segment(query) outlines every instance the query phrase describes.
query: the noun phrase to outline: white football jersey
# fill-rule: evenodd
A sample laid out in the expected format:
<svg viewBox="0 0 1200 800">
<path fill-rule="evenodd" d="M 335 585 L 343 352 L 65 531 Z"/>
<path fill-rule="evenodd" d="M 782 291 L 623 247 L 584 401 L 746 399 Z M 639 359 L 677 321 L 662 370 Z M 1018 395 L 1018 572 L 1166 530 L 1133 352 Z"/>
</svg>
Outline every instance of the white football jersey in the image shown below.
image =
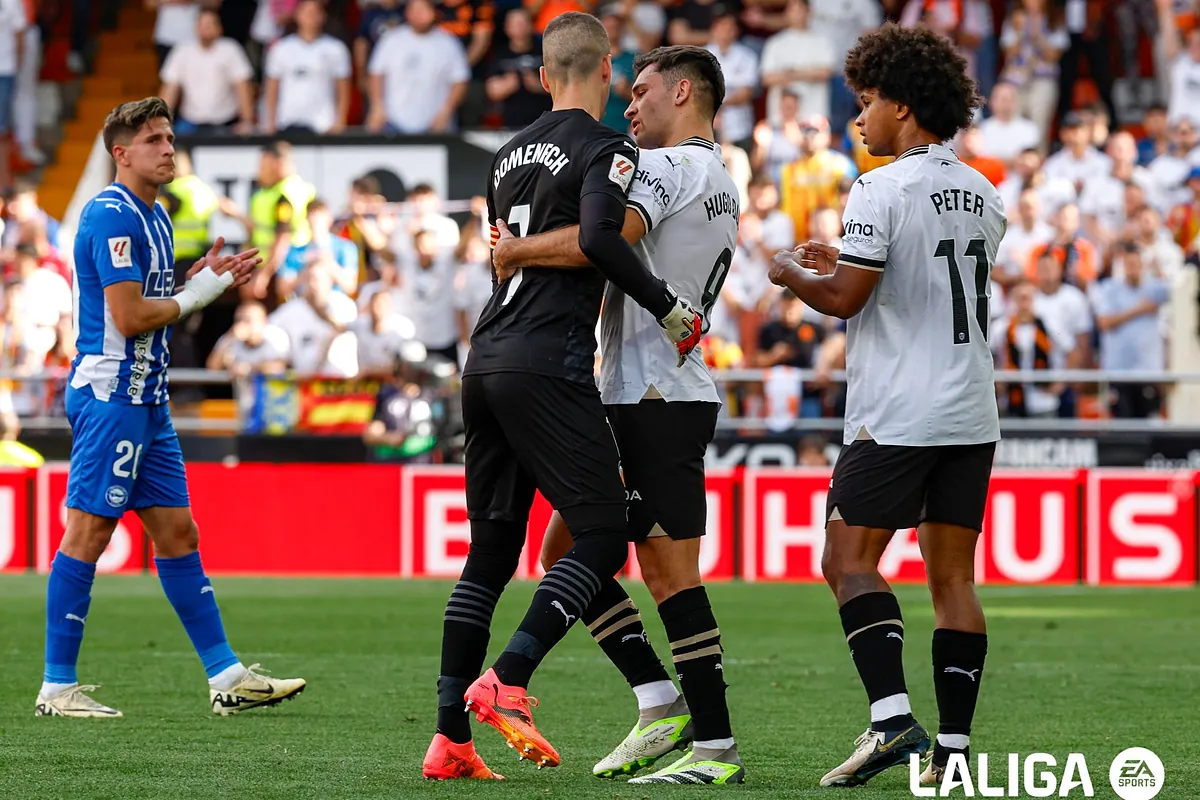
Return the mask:
<svg viewBox="0 0 1200 800">
<path fill-rule="evenodd" d="M 844 237 L 838 266 L 876 270 L 883 273 L 864 309 L 848 321 L 846 353 L 848 380 L 844 443 L 866 437 L 884 445 L 928 446 L 978 444 L 1000 439 L 992 355 L 987 342 L 991 268 L 1007 226 L 1004 206 L 996 189 L 977 171 L 961 162 L 945 145 L 912 148 L 890 164 L 873 170 L 854 181 L 844 213 Z"/>
<path fill-rule="evenodd" d="M 638 169 L 630 190 L 628 204 L 641 215 L 647 232 L 634 248 L 648 268 L 709 318 L 730 267 L 738 236 L 739 194 L 714 143 L 694 137 L 672 147 L 641 151 Z M 676 351 L 666 339 L 656 319 L 609 282 L 601 320 L 602 365 L 600 387 L 604 404 L 635 404 L 648 397 L 660 397 L 668 401 L 722 402 L 699 348 L 691 353 L 684 367 L 678 369 Z"/>
</svg>

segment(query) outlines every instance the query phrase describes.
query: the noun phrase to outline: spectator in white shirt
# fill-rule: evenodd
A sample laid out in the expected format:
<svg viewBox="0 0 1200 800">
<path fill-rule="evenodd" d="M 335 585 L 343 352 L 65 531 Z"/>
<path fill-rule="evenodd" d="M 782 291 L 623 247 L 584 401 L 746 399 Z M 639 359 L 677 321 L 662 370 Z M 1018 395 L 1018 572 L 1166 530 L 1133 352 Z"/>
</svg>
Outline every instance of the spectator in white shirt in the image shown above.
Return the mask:
<svg viewBox="0 0 1200 800">
<path fill-rule="evenodd" d="M 25 13 L 23 0 L 0 0 L 0 187 L 7 187 L 11 182 L 10 160 L 13 105 L 18 67 L 18 56 L 22 34 L 29 23 Z"/>
<path fill-rule="evenodd" d="M 1040 147 L 1042 139 L 1036 123 L 1018 115 L 1018 95 L 1016 86 L 1002 80 L 994 86 L 988 105 L 991 115 L 979 124 L 979 130 L 982 137 L 984 155 L 999 159 L 1008 167 L 1023 150 Z"/>
<path fill-rule="evenodd" d="M 295 11 L 296 33 L 277 41 L 266 54 L 264 94 L 265 109 L 264 132 L 269 134 L 288 129 L 307 130 L 321 134 L 342 132 L 346 127 L 351 97 L 351 54 L 344 42 L 323 33 L 326 17 L 324 6 L 320 0 L 301 0 Z"/>
<path fill-rule="evenodd" d="M 730 11 L 723 11 L 713 18 L 710 42 L 706 48 L 718 59 L 725 81 L 725 99 L 714 123 L 721 141 L 740 142 L 751 138 L 754 125 L 754 113 L 753 102 L 758 86 L 758 60 L 753 50 L 737 41 L 740 33 L 740 25 L 736 16 Z"/>
<path fill-rule="evenodd" d="M 47 356 L 59 341 L 70 342 L 71 316 L 73 303 L 71 288 L 63 277 L 52 270 L 40 267 L 37 249 L 31 244 L 21 244 L 16 247 L 16 266 L 22 289 L 17 298 L 18 317 L 22 324 L 21 330 L 22 342 L 30 363 L 37 365 L 44 364 Z"/>
<path fill-rule="evenodd" d="M 1177 205 L 1191 202 L 1192 196 L 1186 184 L 1193 165 L 1200 165 L 1200 137 L 1197 133 L 1197 123 L 1191 116 L 1185 115 L 1171 123 L 1168 133 L 1168 146 L 1167 151 L 1155 157 L 1147 167 L 1157 186 L 1160 211 L 1167 213 Z M 1195 112 L 1200 116 L 1200 108 Z"/>
<path fill-rule="evenodd" d="M 156 15 L 153 39 L 159 62 L 159 68 L 162 69 L 171 50 L 179 45 L 194 41 L 196 34 L 196 22 L 201 9 L 201 3 L 196 0 L 144 0 L 144 4 L 147 9 L 156 10 Z"/>
<path fill-rule="evenodd" d="M 1179 31 L 1171 14 L 1167 13 L 1166 23 L 1169 27 L 1161 33 L 1163 51 L 1170 66 L 1169 73 L 1168 118 L 1170 122 L 1174 122 L 1185 116 L 1195 116 L 1200 108 L 1200 29 L 1194 29 L 1188 33 L 1185 50 L 1181 45 Z M 1164 17 L 1160 13 L 1160 20 Z"/>
<path fill-rule="evenodd" d="M 357 347 L 358 377 L 386 378 L 391 376 L 395 362 L 405 342 L 413 339 L 415 332 L 415 324 L 395 311 L 392 293 L 384 291 L 374 293 L 366 305 L 366 310 L 352 323 L 351 328 L 356 337 Z"/>
<path fill-rule="evenodd" d="M 13 118 L 13 138 L 18 146 L 22 160 L 37 166 L 44 165 L 49 158 L 37 145 L 38 111 L 38 89 L 43 61 L 42 33 L 35 20 L 31 20 L 20 35 L 21 43 L 18 67 L 16 72 L 12 114 Z"/>
<path fill-rule="evenodd" d="M 1037 124 L 1043 141 L 1047 138 L 1058 100 L 1059 62 L 1070 41 L 1061 7 L 1047 7 L 1045 0 L 1023 0 L 1020 6 L 1010 12 L 1003 26 L 1000 41 L 1005 57 L 1005 68 L 1000 78 L 1018 86 L 1021 112 Z"/>
<path fill-rule="evenodd" d="M 404 302 L 399 311 L 414 322 L 416 330 L 415 339 L 423 344 L 431 356 L 438 356 L 457 366 L 460 331 L 455 306 L 455 266 L 454 249 L 441 246 L 434 231 L 419 231 L 414 238 L 415 253 L 401 267 L 401 283 Z"/>
<path fill-rule="evenodd" d="M 465 51 L 459 39 L 438 26 L 436 9 L 430 0 L 409 0 L 405 12 L 407 25 L 392 29 L 380 39 L 369 62 L 371 108 L 366 127 L 373 132 L 414 134 L 439 133 L 456 130 L 456 113 L 466 96 L 471 70 Z"/>
<path fill-rule="evenodd" d="M 235 309 L 233 327 L 218 340 L 209 356 L 206 366 L 211 370 L 229 370 L 237 381 L 237 396 L 239 407 L 248 412 L 256 402 L 254 388 L 243 380 L 257 374 L 281 374 L 286 370 L 289 359 L 289 339 L 287 333 L 276 325 L 268 323 L 266 308 L 257 301 L 244 302 Z"/>
<path fill-rule="evenodd" d="M 1074 184 L 1063 178 L 1048 178 L 1043 167 L 1044 161 L 1038 150 L 1031 148 L 1020 153 L 1015 159 L 1007 176 L 997 189 L 1011 220 L 1014 216 L 1021 192 L 1028 188 L 1034 188 L 1038 192 L 1045 215 L 1053 214 L 1066 203 L 1075 202 L 1077 194 Z"/>
<path fill-rule="evenodd" d="M 1087 366 L 1093 325 L 1091 306 L 1083 291 L 1063 281 L 1062 267 L 1052 254 L 1046 252 L 1037 262 L 1037 291 L 1034 308 L 1036 316 L 1042 320 L 1050 337 L 1058 346 L 1051 351 L 1050 369 L 1080 369 Z M 1074 416 L 1074 398 L 1071 390 L 1063 392 L 1060 416 Z"/>
<path fill-rule="evenodd" d="M 414 238 L 419 231 L 434 231 L 438 247 L 453 249 L 458 246 L 460 239 L 460 232 L 458 224 L 440 211 L 441 199 L 430 184 L 419 184 L 411 189 L 405 199 L 411 215 L 396 228 L 393 243 L 393 249 L 402 260 L 414 251 Z"/>
<path fill-rule="evenodd" d="M 1135 138 L 1127 132 L 1119 131 L 1110 136 L 1106 152 L 1111 160 L 1111 169 L 1108 173 L 1091 177 L 1086 182 L 1080 196 L 1079 204 L 1088 238 L 1101 249 L 1108 249 L 1121 233 L 1126 221 L 1126 186 L 1132 183 L 1148 195 L 1152 189 L 1152 179 L 1147 169 L 1136 165 L 1137 154 Z"/>
<path fill-rule="evenodd" d="M 1134 240 L 1139 246 L 1142 260 L 1151 275 L 1166 281 L 1168 286 L 1173 286 L 1176 278 L 1183 269 L 1185 258 L 1184 253 L 1163 223 L 1162 215 L 1152 206 L 1144 205 L 1134 214 L 1131 227 Z M 1114 264 L 1114 276 L 1116 271 Z"/>
<path fill-rule="evenodd" d="M 1045 222 L 1042 214 L 1043 206 L 1040 194 L 1036 188 L 1031 187 L 1022 191 L 1015 208 L 1010 215 L 1010 223 L 998 247 L 992 278 L 1006 290 L 1022 280 L 1026 272 L 1030 253 L 1035 246 L 1051 241 L 1054 237 L 1054 229 Z"/>
<path fill-rule="evenodd" d="M 1046 159 L 1044 169 L 1048 178 L 1060 178 L 1069 181 L 1074 187 L 1077 193 L 1082 191 L 1084 185 L 1090 178 L 1102 176 L 1111 172 L 1112 164 L 1111 159 L 1106 155 L 1101 153 L 1092 146 L 1090 131 L 1082 115 L 1076 112 L 1071 112 L 1061 121 L 1060 138 L 1063 144 L 1063 149 Z"/>
<path fill-rule="evenodd" d="M 784 166 L 800 158 L 806 135 L 801 125 L 800 104 L 799 97 L 788 89 L 783 89 L 779 96 L 778 116 L 774 121 L 769 117 L 757 123 L 754 132 L 754 143 L 751 156 L 751 164 L 755 171 L 765 171 L 775 182 L 780 180 Z"/>
<path fill-rule="evenodd" d="M 460 341 L 469 346 L 471 334 L 482 312 L 493 292 L 491 265 L 488 246 L 481 236 L 472 236 L 463 242 L 459 249 L 457 273 L 455 279 L 455 307 L 458 317 L 460 333 Z"/>
<path fill-rule="evenodd" d="M 857 115 L 857 99 L 854 94 L 846 85 L 842 72 L 846 55 L 861 35 L 878 27 L 884 19 L 881 4 L 875 0 L 810 0 L 811 29 L 831 44 L 834 52 L 833 71 L 830 81 L 831 130 L 844 130 L 849 121 Z M 802 108 L 801 113 L 807 116 L 809 111 Z"/>
<path fill-rule="evenodd" d="M 834 74 L 835 54 L 833 46 L 826 37 L 809 28 L 809 0 L 788 0 L 785 10 L 785 17 L 788 27 L 770 37 L 764 45 L 760 64 L 762 85 L 769 90 L 767 101 L 767 119 L 774 125 L 781 125 L 782 117 L 780 111 L 782 92 L 786 89 L 798 97 L 800 110 L 806 115 L 830 116 L 830 78 Z"/>
<path fill-rule="evenodd" d="M 288 337 L 285 331 L 275 325 L 268 323 L 265 306 L 257 301 L 247 301 L 239 305 L 234 314 L 234 321 L 230 330 L 218 340 L 208 359 L 207 365 L 210 370 L 230 370 L 235 376 L 244 377 L 256 372 L 269 374 L 283 372 L 286 368 L 288 357 Z"/>
<path fill-rule="evenodd" d="M 289 366 L 300 376 L 354 377 L 357 373 L 357 346 L 354 335 L 346 330 L 357 316 L 354 301 L 345 295 L 333 291 L 333 280 L 329 272 L 318 263 L 305 268 L 301 275 L 297 297 L 282 304 L 268 317 L 268 321 L 284 330 L 289 340 Z"/>
<path fill-rule="evenodd" d="M 163 84 L 159 94 L 175 112 L 174 129 L 177 134 L 225 132 L 231 125 L 236 133 L 244 135 L 253 132 L 254 106 L 253 70 L 241 45 L 229 38 L 224 37 L 219 13 L 214 10 L 206 10 L 200 13 L 196 23 L 196 40 L 173 47 L 160 73 Z"/>
</svg>

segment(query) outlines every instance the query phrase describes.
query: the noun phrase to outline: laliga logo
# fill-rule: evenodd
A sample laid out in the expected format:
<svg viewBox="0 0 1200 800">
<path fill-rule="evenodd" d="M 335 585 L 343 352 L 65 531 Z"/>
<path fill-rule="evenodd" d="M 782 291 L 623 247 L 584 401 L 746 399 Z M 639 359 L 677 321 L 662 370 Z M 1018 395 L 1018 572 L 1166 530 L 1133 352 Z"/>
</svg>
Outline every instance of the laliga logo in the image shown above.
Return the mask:
<svg viewBox="0 0 1200 800">
<path fill-rule="evenodd" d="M 940 786 L 920 786 L 921 767 L 919 754 L 910 756 L 910 791 L 914 797 L 1046 797 L 1096 797 L 1084 754 L 1070 753 L 1063 768 L 1062 780 L 1051 770 L 1058 765 L 1053 755 L 1037 753 L 1027 756 L 1022 763 L 1018 754 L 1007 754 L 1007 779 L 1002 785 L 994 786 L 990 783 L 988 754 L 979 753 L 974 782 L 964 754 L 956 753 L 950 755 Z M 1112 762 L 1109 773 L 1110 784 L 1120 800 L 1151 800 L 1158 795 L 1164 784 L 1164 768 L 1160 759 L 1150 750 L 1134 747 L 1121 752 Z"/>
</svg>

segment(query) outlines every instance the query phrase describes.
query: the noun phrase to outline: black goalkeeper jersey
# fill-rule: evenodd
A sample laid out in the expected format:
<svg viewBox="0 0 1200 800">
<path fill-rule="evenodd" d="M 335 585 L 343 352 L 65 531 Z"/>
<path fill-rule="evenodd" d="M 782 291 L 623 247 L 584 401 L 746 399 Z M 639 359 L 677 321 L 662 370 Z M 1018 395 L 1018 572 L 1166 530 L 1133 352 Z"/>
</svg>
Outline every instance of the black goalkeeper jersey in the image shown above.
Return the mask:
<svg viewBox="0 0 1200 800">
<path fill-rule="evenodd" d="M 605 192 L 619 199 L 623 207 L 638 164 L 639 151 L 631 139 L 594 120 L 586 111 L 574 109 L 548 112 L 505 144 L 496 154 L 486 193 L 490 224 L 503 219 L 515 236 L 528 236 L 579 224 L 581 197 L 594 192 Z M 519 271 L 503 284 L 495 285 L 473 333 L 464 375 L 510 372 L 532 373 L 594 384 L 595 334 L 606 278 L 595 267 L 563 269 L 537 267 Z"/>
</svg>

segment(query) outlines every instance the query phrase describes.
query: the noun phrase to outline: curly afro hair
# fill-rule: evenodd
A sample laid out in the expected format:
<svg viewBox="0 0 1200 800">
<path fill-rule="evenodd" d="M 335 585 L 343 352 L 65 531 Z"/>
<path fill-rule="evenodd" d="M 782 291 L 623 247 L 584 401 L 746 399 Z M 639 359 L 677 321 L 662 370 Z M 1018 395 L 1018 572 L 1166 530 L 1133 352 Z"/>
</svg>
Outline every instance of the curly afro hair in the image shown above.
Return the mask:
<svg viewBox="0 0 1200 800">
<path fill-rule="evenodd" d="M 976 83 L 968 75 L 966 61 L 947 38 L 926 28 L 905 28 L 889 23 L 875 31 L 862 36 L 847 56 L 845 68 L 846 82 L 856 92 L 876 90 L 881 96 L 910 108 L 920 127 L 946 141 L 971 124 L 974 110 L 983 105 Z"/>
</svg>

